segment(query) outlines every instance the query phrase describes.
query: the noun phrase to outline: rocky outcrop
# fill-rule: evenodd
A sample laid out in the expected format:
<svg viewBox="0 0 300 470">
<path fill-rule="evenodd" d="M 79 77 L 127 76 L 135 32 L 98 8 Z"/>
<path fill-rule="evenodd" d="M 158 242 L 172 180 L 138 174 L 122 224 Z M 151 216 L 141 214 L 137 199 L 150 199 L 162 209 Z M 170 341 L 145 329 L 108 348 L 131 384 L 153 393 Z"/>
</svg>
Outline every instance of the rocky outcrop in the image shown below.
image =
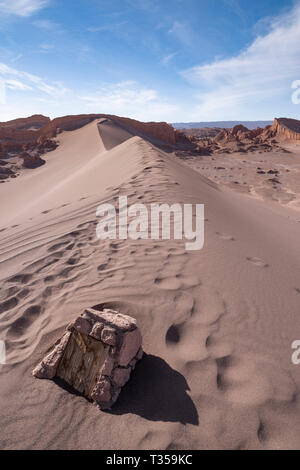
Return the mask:
<svg viewBox="0 0 300 470">
<path fill-rule="evenodd" d="M 263 128 L 258 128 L 251 130 L 247 129 L 244 125 L 238 125 L 231 129 L 223 129 L 218 133 L 214 139 L 214 142 L 221 142 L 225 143 L 234 142 L 247 142 L 249 143 L 256 139 L 258 143 L 257 139 L 263 132 Z"/>
<path fill-rule="evenodd" d="M 300 122 L 299 120 L 283 118 L 275 118 L 273 125 L 269 130 L 268 137 L 278 137 L 284 140 L 300 140 Z"/>
<path fill-rule="evenodd" d="M 23 144 L 29 142 L 33 142 L 37 140 L 40 135 L 40 130 L 50 123 L 50 118 L 40 115 L 34 115 L 27 118 L 22 118 L 6 122 L 0 122 L 0 142 L 5 143 L 16 143 Z"/>
<path fill-rule="evenodd" d="M 26 118 L 21 118 L 5 122 L 0 122 L 0 127 L 3 128 L 11 128 L 15 130 L 39 130 L 51 121 L 49 117 L 46 117 L 42 115 L 33 115 L 33 116 Z"/>
<path fill-rule="evenodd" d="M 23 167 L 29 169 L 35 169 L 45 164 L 46 162 L 37 155 L 31 155 L 25 152 L 22 154 L 23 162 Z"/>
<path fill-rule="evenodd" d="M 69 325 L 61 340 L 57 342 L 52 350 L 33 371 L 34 376 L 41 379 L 53 379 L 57 377 L 65 382 L 79 393 L 94 401 L 103 409 L 109 409 L 116 401 L 122 388 L 129 379 L 130 375 L 136 364 L 142 357 L 143 353 L 142 346 L 142 338 L 134 318 L 109 309 L 104 309 L 100 311 L 93 309 L 88 309 Z"/>
<path fill-rule="evenodd" d="M 183 138 L 187 144 L 188 141 L 182 133 L 177 131 L 170 125 L 165 122 L 142 122 L 128 118 L 104 114 L 93 114 L 89 115 L 81 115 L 67 116 L 54 119 L 41 130 L 41 137 L 54 138 L 62 131 L 70 131 L 80 128 L 96 119 L 108 118 L 132 130 L 147 136 L 149 136 L 175 146 L 177 141 L 182 143 Z"/>
<path fill-rule="evenodd" d="M 9 177 L 14 175 L 14 173 L 11 169 L 1 165 L 0 168 L 0 180 L 4 180 L 9 178 Z"/>
<path fill-rule="evenodd" d="M 43 144 L 46 151 L 45 142 L 49 142 L 63 131 L 72 131 L 82 127 L 96 119 L 108 118 L 127 128 L 136 135 L 140 135 L 145 138 L 153 138 L 158 144 L 161 142 L 174 147 L 177 145 L 181 147 L 192 147 L 193 145 L 190 139 L 183 133 L 174 129 L 171 125 L 165 122 L 141 122 L 133 119 L 111 115 L 103 114 L 90 114 L 88 115 L 73 115 L 61 117 L 50 120 L 50 118 L 40 115 L 35 115 L 28 118 L 18 119 L 4 123 L 0 123 L 0 143 L 19 147 L 24 146 L 24 150 L 34 149 L 39 145 Z M 55 148 L 50 146 L 50 150 Z"/>
<path fill-rule="evenodd" d="M 214 153 L 252 152 L 259 151 L 266 152 L 273 151 L 285 151 L 279 144 L 282 140 L 300 140 L 300 121 L 285 119 L 275 119 L 273 126 L 267 126 L 264 128 L 248 129 L 242 125 L 237 125 L 231 129 L 222 129 L 213 139 L 207 138 L 197 139 L 198 152 L 202 155 L 208 155 Z"/>
<path fill-rule="evenodd" d="M 2 159 L 4 157 L 11 152 L 18 152 L 22 151 L 23 147 L 23 144 L 21 143 L 10 141 L 12 142 L 8 142 L 0 143 L 1 155 Z"/>
</svg>

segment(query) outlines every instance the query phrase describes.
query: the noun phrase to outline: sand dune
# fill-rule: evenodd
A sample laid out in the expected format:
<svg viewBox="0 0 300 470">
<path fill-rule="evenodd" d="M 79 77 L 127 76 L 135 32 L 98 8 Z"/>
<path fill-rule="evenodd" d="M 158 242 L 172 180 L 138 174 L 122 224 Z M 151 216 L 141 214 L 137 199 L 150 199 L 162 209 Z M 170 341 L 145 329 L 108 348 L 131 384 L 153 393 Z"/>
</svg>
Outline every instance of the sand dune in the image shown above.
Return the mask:
<svg viewBox="0 0 300 470">
<path fill-rule="evenodd" d="M 297 212 L 220 187 L 151 143 L 108 121 L 94 121 L 81 129 L 60 134 L 60 147 L 45 157 L 48 164 L 32 172 L 26 172 L 14 181 L 0 187 L 1 209 L 0 242 L 0 336 L 7 344 L 7 366 L 1 366 L 0 397 L 1 430 L 0 447 L 7 449 L 242 449 L 276 449 L 299 448 L 300 422 L 300 368 L 291 363 L 291 343 L 299 337 L 300 250 L 299 245 L 300 224 Z M 81 397 L 69 393 L 53 382 L 38 381 L 31 376 L 31 371 L 59 336 L 67 324 L 85 308 L 102 303 L 137 317 L 144 339 L 145 357 L 139 364 L 111 412 L 102 412 Z M 130 203 L 205 203 L 205 247 L 199 252 L 186 251 L 184 241 L 138 240 L 99 241 L 96 236 L 96 208 L 103 201 L 117 204 L 119 195 L 127 195 Z"/>
</svg>

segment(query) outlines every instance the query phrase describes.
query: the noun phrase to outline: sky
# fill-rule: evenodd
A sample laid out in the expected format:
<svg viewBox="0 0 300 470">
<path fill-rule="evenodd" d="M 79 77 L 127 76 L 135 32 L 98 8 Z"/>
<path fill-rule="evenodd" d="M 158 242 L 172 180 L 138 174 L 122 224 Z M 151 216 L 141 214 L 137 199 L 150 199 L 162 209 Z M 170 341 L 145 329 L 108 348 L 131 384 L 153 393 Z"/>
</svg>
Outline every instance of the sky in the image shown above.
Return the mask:
<svg viewBox="0 0 300 470">
<path fill-rule="evenodd" d="M 195 121 L 242 120 L 270 120 L 276 117 L 300 118 L 300 0 L 189 0 L 0 0 L 0 121 L 36 114 L 43 114 L 52 118 L 69 114 L 94 113 L 110 113 L 146 121 L 188 122 Z"/>
</svg>

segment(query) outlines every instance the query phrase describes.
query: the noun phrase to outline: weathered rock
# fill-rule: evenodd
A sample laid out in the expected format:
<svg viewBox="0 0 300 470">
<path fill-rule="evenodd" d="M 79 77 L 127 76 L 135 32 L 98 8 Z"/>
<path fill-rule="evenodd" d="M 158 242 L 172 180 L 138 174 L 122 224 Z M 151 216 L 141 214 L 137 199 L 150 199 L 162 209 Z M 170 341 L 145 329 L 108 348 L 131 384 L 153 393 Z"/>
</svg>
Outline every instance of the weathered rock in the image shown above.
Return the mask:
<svg viewBox="0 0 300 470">
<path fill-rule="evenodd" d="M 105 326 L 102 330 L 101 335 L 101 340 L 106 343 L 112 346 L 115 346 L 117 343 L 117 338 L 115 330 L 113 328 Z"/>
<path fill-rule="evenodd" d="M 52 379 L 55 377 L 57 370 L 59 364 L 65 349 L 67 347 L 69 340 L 71 336 L 71 332 L 66 332 L 61 339 L 55 346 L 51 353 L 50 352 L 34 370 L 33 374 L 35 377 L 43 379 Z"/>
<path fill-rule="evenodd" d="M 32 155 L 28 155 L 24 157 L 23 162 L 23 166 L 26 168 L 30 169 L 34 169 L 39 167 L 45 164 L 46 162 L 38 156 L 36 155 L 30 156 Z"/>
<path fill-rule="evenodd" d="M 140 332 L 138 329 L 136 329 L 130 332 L 126 332 L 123 336 L 123 340 L 119 356 L 119 364 L 122 366 L 127 366 L 130 362 L 138 353 L 142 340 Z"/>
<path fill-rule="evenodd" d="M 97 340 L 101 340 L 101 334 L 104 327 L 105 326 L 101 323 L 95 323 L 90 334 L 90 336 L 91 336 Z"/>
<path fill-rule="evenodd" d="M 114 371 L 113 380 L 116 385 L 120 387 L 122 387 L 126 384 L 129 379 L 131 371 L 130 367 L 128 368 L 116 368 Z"/>
<path fill-rule="evenodd" d="M 278 136 L 286 140 L 300 140 L 300 122 L 299 120 L 283 118 L 275 118 L 273 125 L 270 130 L 270 136 L 275 137 L 273 136 Z"/>
<path fill-rule="evenodd" d="M 6 167 L 4 167 L 0 166 L 0 174 L 9 176 L 14 174 L 12 170 Z"/>
<path fill-rule="evenodd" d="M 87 309 L 79 317 L 68 326 L 65 334 L 53 349 L 33 371 L 33 375 L 38 378 L 52 379 L 58 377 L 67 383 L 78 392 L 97 403 L 103 409 L 108 409 L 114 404 L 118 397 L 122 388 L 129 379 L 130 375 L 136 364 L 143 357 L 142 338 L 134 318 L 109 309 L 104 309 L 100 311 L 93 309 Z"/>
</svg>

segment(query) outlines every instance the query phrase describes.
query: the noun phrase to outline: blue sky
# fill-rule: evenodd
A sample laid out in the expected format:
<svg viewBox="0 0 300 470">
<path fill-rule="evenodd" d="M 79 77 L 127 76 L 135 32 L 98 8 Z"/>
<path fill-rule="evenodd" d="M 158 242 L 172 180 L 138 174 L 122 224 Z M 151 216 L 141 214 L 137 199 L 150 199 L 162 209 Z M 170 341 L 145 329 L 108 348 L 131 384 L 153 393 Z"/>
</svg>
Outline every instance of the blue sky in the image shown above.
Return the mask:
<svg viewBox="0 0 300 470">
<path fill-rule="evenodd" d="M 292 102 L 292 83 L 300 79 L 300 0 L 176 0 L 0 0 L 0 121 L 38 113 L 54 117 L 69 114 L 101 112 L 133 117 L 141 120 L 194 121 L 270 119 L 281 116 L 300 118 L 300 105 Z"/>
</svg>

